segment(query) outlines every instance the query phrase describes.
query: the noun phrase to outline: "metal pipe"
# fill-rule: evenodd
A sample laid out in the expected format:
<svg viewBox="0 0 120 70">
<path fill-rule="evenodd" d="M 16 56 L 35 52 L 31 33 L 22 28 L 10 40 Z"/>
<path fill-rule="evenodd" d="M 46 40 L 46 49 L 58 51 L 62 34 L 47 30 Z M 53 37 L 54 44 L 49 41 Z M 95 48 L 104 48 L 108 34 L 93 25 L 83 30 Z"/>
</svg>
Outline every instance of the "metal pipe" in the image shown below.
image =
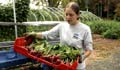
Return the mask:
<svg viewBox="0 0 120 70">
<path fill-rule="evenodd" d="M 15 0 L 13 0 L 13 9 L 14 19 L 14 23 L 16 23 L 16 17 L 15 6 Z M 15 25 L 15 37 L 17 38 L 18 37 L 17 30 L 17 25 Z"/>
</svg>

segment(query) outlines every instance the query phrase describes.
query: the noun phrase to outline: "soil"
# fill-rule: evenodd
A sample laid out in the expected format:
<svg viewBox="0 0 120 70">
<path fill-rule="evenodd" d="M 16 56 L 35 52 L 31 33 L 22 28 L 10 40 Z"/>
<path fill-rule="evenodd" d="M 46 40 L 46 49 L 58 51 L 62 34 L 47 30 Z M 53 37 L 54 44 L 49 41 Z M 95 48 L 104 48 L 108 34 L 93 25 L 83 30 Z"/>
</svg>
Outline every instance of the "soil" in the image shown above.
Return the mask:
<svg viewBox="0 0 120 70">
<path fill-rule="evenodd" d="M 87 60 L 86 62 L 87 66 L 87 70 L 120 70 L 120 40 L 115 40 L 102 38 L 100 35 L 93 35 L 94 45 L 93 43 L 94 49 L 94 50 L 92 54 Z"/>
</svg>

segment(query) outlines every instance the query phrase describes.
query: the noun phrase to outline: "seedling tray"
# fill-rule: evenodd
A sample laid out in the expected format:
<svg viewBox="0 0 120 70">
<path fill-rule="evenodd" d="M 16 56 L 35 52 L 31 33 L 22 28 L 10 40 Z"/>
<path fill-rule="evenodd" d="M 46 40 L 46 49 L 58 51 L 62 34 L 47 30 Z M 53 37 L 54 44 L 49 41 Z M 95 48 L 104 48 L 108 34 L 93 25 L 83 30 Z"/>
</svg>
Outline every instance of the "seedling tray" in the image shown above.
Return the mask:
<svg viewBox="0 0 120 70">
<path fill-rule="evenodd" d="M 38 57 L 34 55 L 30 54 L 27 48 L 24 47 L 32 42 L 32 38 L 30 38 L 26 40 L 25 37 L 18 37 L 15 41 L 14 46 L 14 50 L 19 53 L 27 57 L 35 60 L 41 63 L 43 63 L 58 69 L 59 70 L 76 70 L 77 64 L 78 66 L 78 61 L 74 61 L 72 65 L 68 65 L 67 63 L 62 62 L 59 64 L 55 64 L 46 60 L 43 58 L 45 56 Z"/>
</svg>

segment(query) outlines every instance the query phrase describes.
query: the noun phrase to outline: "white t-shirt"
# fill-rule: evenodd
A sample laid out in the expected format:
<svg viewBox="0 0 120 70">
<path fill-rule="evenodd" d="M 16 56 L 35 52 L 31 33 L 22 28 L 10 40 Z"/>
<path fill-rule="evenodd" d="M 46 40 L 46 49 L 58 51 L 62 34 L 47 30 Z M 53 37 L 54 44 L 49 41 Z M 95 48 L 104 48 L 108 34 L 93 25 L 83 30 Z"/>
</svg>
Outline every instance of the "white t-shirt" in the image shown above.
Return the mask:
<svg viewBox="0 0 120 70">
<path fill-rule="evenodd" d="M 77 48 L 82 48 L 84 50 L 91 50 L 92 52 L 93 49 L 92 44 L 93 40 L 92 42 L 92 36 L 91 31 L 89 27 L 89 26 L 86 25 L 82 23 L 79 23 L 75 25 L 71 25 L 67 23 L 69 22 L 65 22 L 61 23 L 52 28 L 52 29 L 48 31 L 42 32 L 42 36 L 45 38 L 50 39 L 54 39 L 58 37 L 60 38 L 60 42 L 61 44 L 65 44 L 76 47 Z M 79 64 L 78 68 L 80 69 L 84 69 L 86 65 L 85 66 L 85 61 L 84 61 L 80 64 Z"/>
</svg>

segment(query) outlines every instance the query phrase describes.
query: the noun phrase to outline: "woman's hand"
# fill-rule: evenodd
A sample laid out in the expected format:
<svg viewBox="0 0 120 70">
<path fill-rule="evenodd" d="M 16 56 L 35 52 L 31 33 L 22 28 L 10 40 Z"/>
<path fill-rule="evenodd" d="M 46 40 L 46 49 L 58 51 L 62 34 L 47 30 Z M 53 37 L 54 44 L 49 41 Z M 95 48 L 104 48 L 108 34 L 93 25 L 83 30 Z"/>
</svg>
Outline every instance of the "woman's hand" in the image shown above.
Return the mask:
<svg viewBox="0 0 120 70">
<path fill-rule="evenodd" d="M 24 36 L 25 37 L 30 37 L 42 39 L 42 35 L 41 32 L 27 32 L 29 33 L 25 33 Z"/>
<path fill-rule="evenodd" d="M 23 36 L 28 37 L 36 37 L 36 32 L 26 32 L 28 33 L 24 33 Z"/>
<path fill-rule="evenodd" d="M 32 40 L 36 38 L 36 33 L 34 32 L 27 32 L 29 33 L 24 33 L 23 36 L 24 36 L 26 41 L 30 41 L 29 45 L 32 41 Z"/>
<path fill-rule="evenodd" d="M 92 52 L 93 51 L 87 50 L 83 53 L 85 54 L 80 54 L 77 58 L 78 62 L 81 63 L 88 57 L 89 57 Z"/>
<path fill-rule="evenodd" d="M 78 63 L 82 63 L 83 59 L 82 61 L 82 55 L 78 55 L 77 58 Z"/>
</svg>

